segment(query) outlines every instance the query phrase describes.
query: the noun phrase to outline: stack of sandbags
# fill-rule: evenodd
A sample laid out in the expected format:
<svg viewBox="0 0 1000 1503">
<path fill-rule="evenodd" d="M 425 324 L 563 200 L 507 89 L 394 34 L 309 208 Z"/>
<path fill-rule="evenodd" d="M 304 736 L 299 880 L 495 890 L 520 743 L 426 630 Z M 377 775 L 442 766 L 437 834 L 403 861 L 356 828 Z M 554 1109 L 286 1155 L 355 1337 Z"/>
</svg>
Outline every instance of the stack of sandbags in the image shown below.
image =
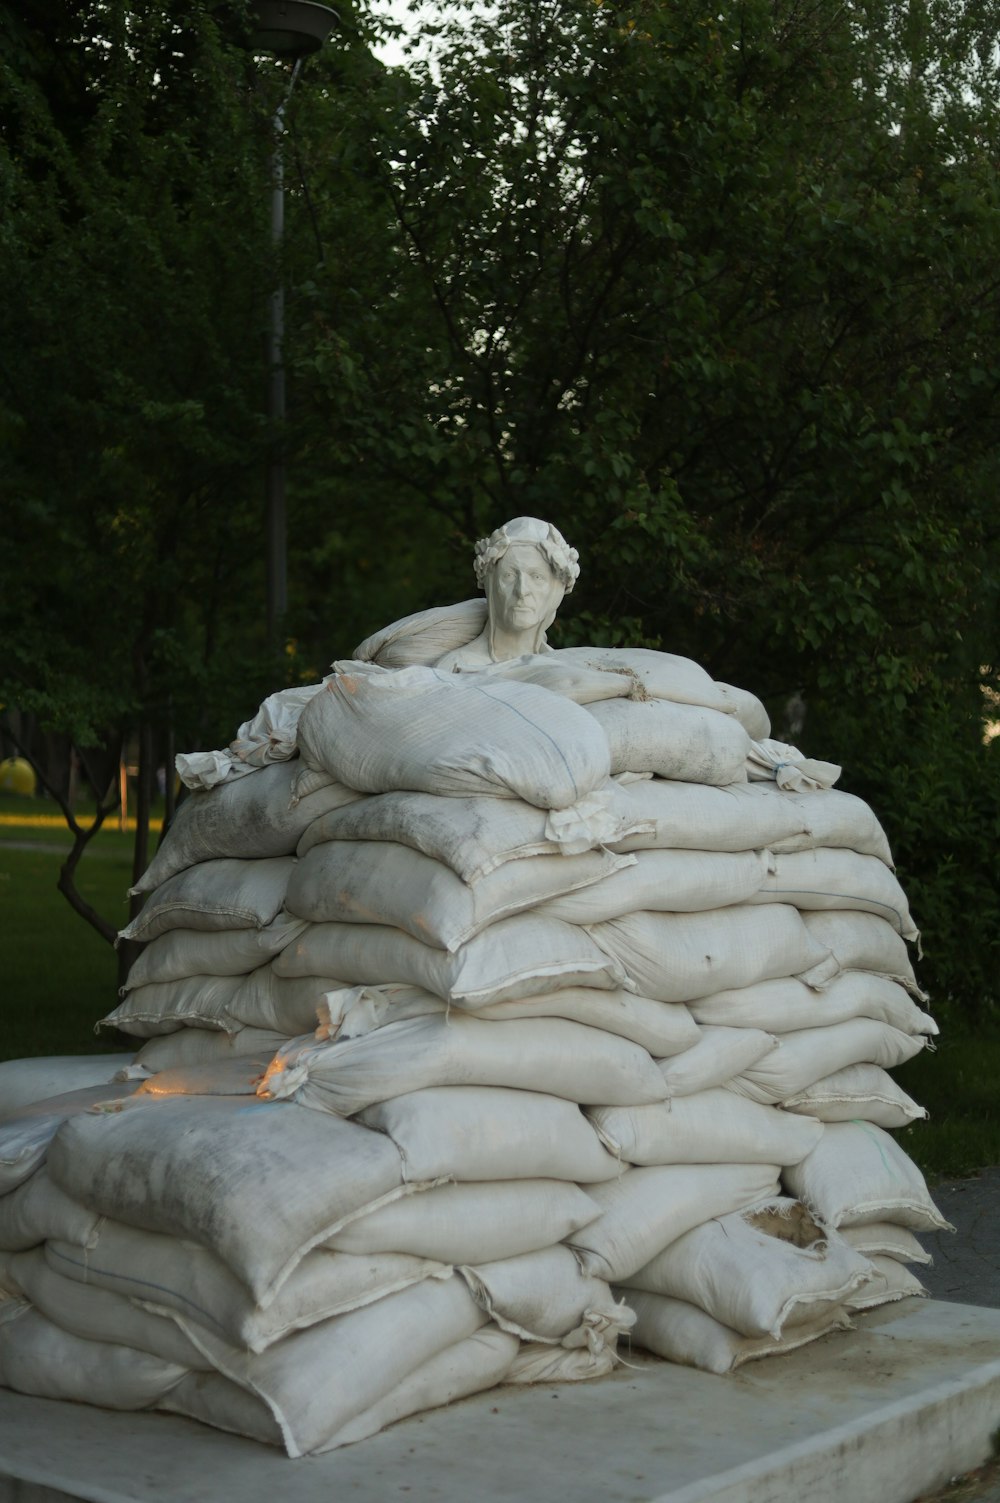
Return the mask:
<svg viewBox="0 0 1000 1503">
<path fill-rule="evenodd" d="M 935 1025 L 918 1007 L 904 937 L 914 933 L 880 827 L 861 801 L 820 786 L 829 771 L 770 741 L 760 704 L 668 654 L 576 651 L 466 676 L 347 663 L 301 708 L 294 759 L 191 795 L 141 886 L 152 894 L 128 935 L 147 942 L 110 1024 L 145 1040 L 127 1098 L 55 1109 L 0 1205 L 3 1281 L 18 1315 L 0 1333 L 0 1378 L 28 1390 L 82 1398 L 116 1328 L 142 1368 L 122 1402 L 168 1407 L 303 1453 L 361 1438 L 401 1415 L 498 1382 L 587 1377 L 609 1371 L 622 1332 L 656 1352 L 716 1370 L 823 1335 L 860 1302 L 903 1294 L 878 1261 L 919 1257 L 902 1232 L 937 1216 L 912 1183 L 906 1209 L 874 1189 L 860 1210 L 827 1188 L 842 1128 L 878 1133 L 918 1114 L 885 1072 L 918 1049 Z M 91 1391 L 105 1404 L 119 1392 L 111 1381 Z"/>
<path fill-rule="evenodd" d="M 122 1004 L 104 1022 L 138 1038 L 156 1038 L 183 1029 L 197 1030 L 166 1056 L 170 1063 L 192 1063 L 232 1053 L 274 1052 L 284 1034 L 268 1029 L 258 1037 L 240 1036 L 241 1026 L 228 1014 L 227 1005 L 247 975 L 278 953 L 302 928 L 282 910 L 297 841 L 316 818 L 360 796 L 325 776 L 312 778 L 308 787 L 298 787 L 299 762 L 281 761 L 188 797 L 179 807 L 169 834 L 133 892 L 146 895 L 145 906 L 120 936 L 145 946 L 130 970 Z M 150 1065 L 157 1067 L 155 1048 Z"/>
<path fill-rule="evenodd" d="M 796 1117 L 816 1135 L 799 1163 L 782 1158 L 784 1187 L 814 1214 L 778 1200 L 761 1223 L 757 1210 L 692 1231 L 617 1284 L 639 1316 L 632 1339 L 668 1357 L 719 1371 L 815 1334 L 815 1315 L 834 1315 L 923 1291 L 904 1263 L 928 1261 L 912 1231 L 944 1227 L 918 1171 L 886 1133 L 926 1115 L 886 1073 L 918 1052 L 937 1029 L 924 1011 L 905 943 L 918 937 L 892 866 L 885 836 L 867 805 L 844 793 L 786 781 L 784 786 L 770 782 L 692 789 L 675 780 L 635 781 L 621 790 L 637 818 L 653 822 L 654 834 L 636 834 L 612 848 L 638 852 L 638 864 L 662 862 L 663 886 L 632 870 L 542 910 L 584 924 L 650 997 L 685 1003 L 700 1027 L 699 1044 L 661 1066 L 670 1089 L 669 1105 L 590 1113 L 609 1146 L 638 1166 L 672 1165 L 681 1154 L 709 1163 L 744 1154 L 756 1140 L 754 1123 L 739 1116 L 749 1106 L 764 1107 L 772 1127 Z M 712 1295 L 696 1269 L 709 1269 L 721 1288 L 740 1289 L 735 1268 L 753 1268 L 752 1287 L 767 1287 L 761 1258 L 779 1282 L 771 1320 Z M 757 890 L 740 897 L 721 880 L 722 862 L 742 850 L 765 863 Z M 867 1255 L 867 1275 L 850 1274 L 806 1298 L 820 1254 L 846 1268 L 845 1246 Z M 804 933 L 827 957 L 811 969 L 782 966 L 783 944 Z M 709 861 L 715 861 L 716 911 L 694 899 L 700 874 L 710 898 Z M 728 1276 L 721 1249 L 743 1247 Z M 644 707 L 618 703 L 620 719 L 638 718 Z M 750 769 L 765 761 L 756 746 Z"/>
<path fill-rule="evenodd" d="M 617 1333 L 631 1322 L 601 1280 L 584 1277 L 562 1239 L 599 1213 L 581 1186 L 619 1171 L 575 1103 L 514 1088 L 451 1094 L 443 1111 L 425 1091 L 415 1127 L 441 1162 L 421 1169 L 416 1139 L 406 1154 L 381 1127 L 346 1122 L 344 1116 L 253 1096 L 260 1070 L 288 1034 L 337 1015 L 334 978 L 298 989 L 313 996 L 307 1023 L 269 1031 L 244 1027 L 225 1007 L 235 988 L 307 926 L 281 910 L 299 833 L 319 815 L 306 798 L 325 795 L 327 810 L 358 795 L 285 765 L 192 797 L 144 883 L 152 895 L 126 936 L 146 943 L 123 1004 L 104 1021 L 148 1040 L 135 1070 L 152 1078 L 126 1084 L 97 1111 L 49 1109 L 0 1211 L 9 1310 L 0 1347 L 4 1381 L 31 1391 L 116 1405 L 171 1408 L 285 1445 L 293 1455 L 358 1438 L 398 1416 L 498 1381 L 593 1375 L 610 1367 Z M 594 727 L 589 746 L 555 745 L 554 774 L 535 794 L 553 808 L 608 780 L 607 747 Z M 615 1035 L 610 1060 L 591 1051 L 580 1067 L 592 1093 L 602 1073 L 615 1074 L 611 1099 L 652 1100 L 662 1091 L 649 1054 Z M 602 986 L 620 974 L 588 940 L 580 957 L 546 956 L 549 978 L 600 971 Z M 529 1040 L 507 1037 L 490 1071 L 521 1084 L 519 1065 L 538 1042 L 528 1022 Z M 524 705 L 540 695 L 553 721 L 564 707 L 542 690 L 514 691 L 516 734 L 524 736 Z M 571 886 L 569 862 L 536 893 L 517 897 L 515 908 Z M 627 861 L 596 852 L 582 877 L 589 880 Z M 567 1020 L 547 1046 L 550 1061 L 577 1041 Z M 615 834 L 600 803 L 573 821 L 595 818 Z M 386 1094 L 401 1094 L 402 1072 L 391 1072 Z M 537 779 L 537 758 L 512 760 Z"/>
<path fill-rule="evenodd" d="M 64 1116 L 48 1145 L 47 1172 L 38 1168 L 0 1200 L 0 1207 L 19 1199 L 28 1216 L 0 1215 L 6 1246 L 0 1276 L 8 1295 L 0 1328 L 0 1376 L 7 1385 L 49 1397 L 83 1399 L 117 1408 L 165 1408 L 285 1446 L 292 1456 L 326 1448 L 380 1428 L 389 1419 L 492 1383 L 509 1367 L 518 1343 L 494 1326 L 451 1267 L 414 1255 L 359 1256 L 327 1249 L 336 1231 L 410 1193 L 402 1178 L 399 1153 L 385 1136 L 333 1116 L 255 1098 L 252 1080 L 222 1079 L 217 1071 L 213 1084 L 228 1094 L 169 1096 L 165 1084 Z M 558 1209 L 572 1227 L 594 1212 L 576 1187 L 576 1204 Z"/>
</svg>

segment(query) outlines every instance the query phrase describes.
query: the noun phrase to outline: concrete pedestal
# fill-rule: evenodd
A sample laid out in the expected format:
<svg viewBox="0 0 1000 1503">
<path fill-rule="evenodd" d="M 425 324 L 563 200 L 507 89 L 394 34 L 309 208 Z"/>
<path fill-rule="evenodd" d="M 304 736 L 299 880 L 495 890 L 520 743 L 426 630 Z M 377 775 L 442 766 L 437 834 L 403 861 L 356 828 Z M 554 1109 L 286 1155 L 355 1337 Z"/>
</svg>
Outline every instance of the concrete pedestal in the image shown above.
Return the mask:
<svg viewBox="0 0 1000 1503">
<path fill-rule="evenodd" d="M 166 1415 L 122 1414 L 0 1392 L 0 1503 L 159 1503 L 276 1503 L 425 1503 L 551 1502 L 568 1497 L 579 1503 L 904 1503 L 987 1460 L 1000 1420 L 1000 1310 L 909 1299 L 858 1318 L 856 1331 L 835 1334 L 787 1356 L 756 1361 L 730 1377 L 717 1377 L 636 1355 L 611 1377 L 592 1384 L 500 1389 L 409 1419 L 362 1443 L 320 1457 L 291 1461 L 275 1450 Z"/>
</svg>

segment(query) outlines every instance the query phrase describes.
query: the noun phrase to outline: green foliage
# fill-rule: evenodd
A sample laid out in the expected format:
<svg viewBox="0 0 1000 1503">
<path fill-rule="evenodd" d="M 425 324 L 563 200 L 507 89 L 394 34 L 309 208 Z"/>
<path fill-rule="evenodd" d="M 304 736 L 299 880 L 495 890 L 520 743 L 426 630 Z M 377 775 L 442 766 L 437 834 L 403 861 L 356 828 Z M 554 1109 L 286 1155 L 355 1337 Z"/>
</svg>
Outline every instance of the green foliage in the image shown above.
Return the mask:
<svg viewBox="0 0 1000 1503">
<path fill-rule="evenodd" d="M 203 6 L 184 11 L 147 6 L 76 8 L 82 35 L 66 45 L 65 67 L 75 81 L 70 102 L 53 87 L 57 60 L 43 57 L 38 30 L 21 27 L 37 67 L 24 69 L 17 46 L 0 56 L 0 86 L 5 104 L 0 141 L 0 269 L 8 293 L 0 319 L 3 347 L 23 353 L 0 377 L 0 483 L 10 500 L 0 572 L 0 630 L 9 646 L 0 669 L 0 697 L 87 745 L 146 714 L 162 718 L 167 701 L 192 734 L 222 676 L 219 653 L 263 644 L 252 611 L 238 611 L 261 577 L 259 506 L 253 502 L 265 436 L 259 410 L 259 342 L 269 265 L 260 254 L 262 145 L 244 54 L 226 46 Z"/>
<path fill-rule="evenodd" d="M 394 79 L 359 72 L 338 96 L 310 95 L 299 126 L 319 158 L 319 119 L 340 144 L 321 170 L 340 254 L 314 283 L 297 356 L 330 424 L 328 485 L 339 497 L 338 537 L 371 559 L 370 518 L 412 541 L 414 525 L 461 543 L 518 511 L 550 516 L 580 550 L 585 573 L 558 626 L 558 641 L 643 641 L 687 654 L 766 699 L 780 735 L 791 695 L 806 703 L 805 749 L 837 760 L 884 817 L 926 937 L 927 972 L 940 1005 L 984 1012 L 997 1003 L 1000 903 L 995 880 L 998 760 L 982 743 L 982 684 L 994 682 L 1000 542 L 995 503 L 1000 431 L 998 122 L 996 3 L 874 3 L 845 10 L 746 0 L 717 15 L 690 0 L 622 5 L 533 0 L 435 25 L 435 58 Z M 441 564 L 418 573 L 395 614 L 427 602 Z M 454 595 L 469 594 L 469 573 L 455 571 Z"/>
<path fill-rule="evenodd" d="M 1000 1013 L 1000 876 L 995 857 L 1000 837 L 1000 742 L 983 745 L 979 707 L 973 700 L 964 705 L 930 687 L 925 698 L 915 697 L 902 715 L 868 716 L 830 710 L 827 744 L 846 767 L 841 786 L 860 795 L 881 811 L 901 879 L 922 934 L 921 982 L 931 995 L 931 1009 L 943 1026 L 969 1022 L 996 1027 Z"/>
</svg>

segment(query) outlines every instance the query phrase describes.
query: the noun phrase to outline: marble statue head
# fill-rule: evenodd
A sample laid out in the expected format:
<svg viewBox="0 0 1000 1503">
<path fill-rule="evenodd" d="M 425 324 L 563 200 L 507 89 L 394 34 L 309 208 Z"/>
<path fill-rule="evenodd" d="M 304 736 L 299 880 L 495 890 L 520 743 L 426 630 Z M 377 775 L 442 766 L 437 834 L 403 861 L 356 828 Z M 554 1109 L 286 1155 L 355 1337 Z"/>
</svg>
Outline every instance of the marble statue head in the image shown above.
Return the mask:
<svg viewBox="0 0 1000 1503">
<path fill-rule="evenodd" d="M 533 545 L 546 560 L 552 573 L 562 586 L 563 593 L 571 592 L 580 572 L 577 551 L 568 545 L 560 532 L 553 525 L 539 519 L 530 517 L 518 517 L 504 524 L 475 545 L 474 569 L 480 589 L 486 591 L 488 573 L 513 545 Z"/>
<path fill-rule="evenodd" d="M 519 517 L 510 521 L 476 544 L 474 565 L 478 583 L 487 595 L 491 636 L 495 640 L 498 632 L 531 644 L 531 650 L 537 650 L 565 594 L 572 589 L 579 574 L 578 556 L 554 526 L 537 518 Z"/>
<path fill-rule="evenodd" d="M 578 556 L 553 525 L 536 518 L 518 516 L 476 543 L 474 566 L 479 587 L 486 593 L 488 610 L 484 626 L 475 639 L 437 659 L 437 666 L 451 672 L 475 669 L 548 650 L 545 635 L 565 594 L 571 591 L 579 575 Z"/>
</svg>

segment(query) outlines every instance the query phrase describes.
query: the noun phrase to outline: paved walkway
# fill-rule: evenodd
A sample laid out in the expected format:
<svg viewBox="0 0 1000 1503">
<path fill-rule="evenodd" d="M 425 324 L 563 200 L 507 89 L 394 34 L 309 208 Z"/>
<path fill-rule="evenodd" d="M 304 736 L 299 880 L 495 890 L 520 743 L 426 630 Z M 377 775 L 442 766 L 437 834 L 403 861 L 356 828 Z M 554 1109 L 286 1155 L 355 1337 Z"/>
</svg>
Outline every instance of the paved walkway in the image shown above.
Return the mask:
<svg viewBox="0 0 1000 1503">
<path fill-rule="evenodd" d="M 932 1268 L 916 1270 L 934 1300 L 1000 1308 L 1000 1167 L 993 1167 L 972 1178 L 938 1183 L 932 1192 L 939 1209 L 956 1227 L 957 1235 L 942 1232 L 920 1238 L 935 1260 Z M 1000 1503 L 1000 1459 L 956 1482 L 935 1496 L 932 1503 Z"/>
<path fill-rule="evenodd" d="M 940 1182 L 933 1189 L 934 1202 L 957 1230 L 957 1236 L 944 1232 L 922 1237 L 922 1242 L 934 1258 L 934 1266 L 918 1273 L 934 1299 L 1000 1308 L 1000 1167 L 993 1167 L 969 1179 Z"/>
<path fill-rule="evenodd" d="M 853 1328 L 724 1378 L 632 1353 L 630 1361 L 596 1384 L 504 1386 L 413 1417 L 358 1444 L 290 1463 L 280 1451 L 173 1416 L 86 1409 L 80 1405 L 0 1392 L 0 1503 L 198 1503 L 235 1498 L 247 1503 L 323 1503 L 342 1498 L 357 1503 L 550 1503 L 571 1495 L 575 1503 L 913 1503 L 921 1487 L 972 1466 L 987 1451 L 1000 1403 L 1000 1310 L 914 1299 L 860 1314 Z"/>
</svg>

